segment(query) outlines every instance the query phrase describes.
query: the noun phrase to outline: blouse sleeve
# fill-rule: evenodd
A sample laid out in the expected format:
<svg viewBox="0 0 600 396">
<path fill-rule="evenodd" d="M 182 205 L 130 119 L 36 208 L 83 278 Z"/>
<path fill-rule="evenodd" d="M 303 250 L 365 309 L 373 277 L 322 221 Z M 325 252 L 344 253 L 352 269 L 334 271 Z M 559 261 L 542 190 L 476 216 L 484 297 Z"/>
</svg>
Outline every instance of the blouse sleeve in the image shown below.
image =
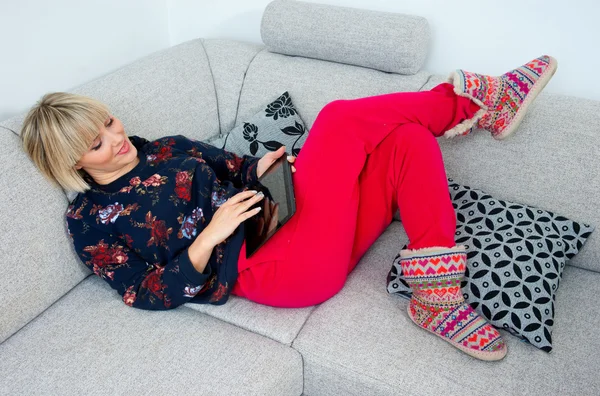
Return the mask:
<svg viewBox="0 0 600 396">
<path fill-rule="evenodd" d="M 175 142 L 174 148 L 184 151 L 190 155 L 204 160 L 215 172 L 217 178 L 221 180 L 228 180 L 232 182 L 235 187 L 240 188 L 247 184 L 252 183 L 257 181 L 257 165 L 260 158 L 248 155 L 244 155 L 240 157 L 236 154 L 216 147 L 207 143 L 193 139 L 188 138 L 182 135 L 172 136 Z"/>
<path fill-rule="evenodd" d="M 105 280 L 114 289 L 121 295 L 124 303 L 132 307 L 148 310 L 165 310 L 174 308 L 187 302 L 199 293 L 212 275 L 209 264 L 203 273 L 198 272 L 190 261 L 187 248 L 165 263 L 148 263 L 133 251 L 128 248 L 126 243 L 112 235 L 104 232 L 80 220 L 66 216 L 67 231 L 77 254 L 83 263 L 98 276 Z"/>
</svg>

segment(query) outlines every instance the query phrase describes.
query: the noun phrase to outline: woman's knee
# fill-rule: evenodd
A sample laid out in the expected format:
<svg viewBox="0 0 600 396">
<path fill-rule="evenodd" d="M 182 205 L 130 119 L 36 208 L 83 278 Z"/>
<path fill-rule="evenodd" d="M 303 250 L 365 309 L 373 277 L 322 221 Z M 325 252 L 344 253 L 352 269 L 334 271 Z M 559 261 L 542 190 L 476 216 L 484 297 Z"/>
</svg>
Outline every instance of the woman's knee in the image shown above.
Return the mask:
<svg viewBox="0 0 600 396">
<path fill-rule="evenodd" d="M 324 119 L 334 122 L 343 118 L 348 118 L 348 100 L 341 99 L 337 99 L 326 104 L 321 110 L 318 115 L 318 118 Z"/>
<path fill-rule="evenodd" d="M 419 147 L 439 147 L 436 138 L 430 130 L 420 124 L 409 123 L 400 126 L 394 130 L 396 140 L 396 144 L 406 148 Z"/>
</svg>

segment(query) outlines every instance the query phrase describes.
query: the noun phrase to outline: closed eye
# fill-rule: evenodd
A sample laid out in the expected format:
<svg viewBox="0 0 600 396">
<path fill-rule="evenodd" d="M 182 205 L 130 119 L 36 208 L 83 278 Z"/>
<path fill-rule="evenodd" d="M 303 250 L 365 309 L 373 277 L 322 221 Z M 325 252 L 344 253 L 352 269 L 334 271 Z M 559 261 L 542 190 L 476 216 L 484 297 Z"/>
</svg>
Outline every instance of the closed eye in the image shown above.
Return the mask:
<svg viewBox="0 0 600 396">
<path fill-rule="evenodd" d="M 106 127 L 110 127 L 113 123 L 114 119 L 114 117 L 110 117 L 109 121 L 106 126 Z M 95 151 L 97 150 L 102 146 L 102 142 L 100 140 L 100 143 L 96 146 L 91 149 Z"/>
</svg>

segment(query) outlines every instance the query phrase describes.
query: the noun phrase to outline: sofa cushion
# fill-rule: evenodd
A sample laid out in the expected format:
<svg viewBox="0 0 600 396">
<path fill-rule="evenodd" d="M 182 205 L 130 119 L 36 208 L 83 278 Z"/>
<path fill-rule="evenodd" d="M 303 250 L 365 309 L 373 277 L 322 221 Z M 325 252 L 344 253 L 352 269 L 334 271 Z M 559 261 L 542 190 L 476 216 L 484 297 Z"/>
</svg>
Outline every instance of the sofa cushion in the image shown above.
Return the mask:
<svg viewBox="0 0 600 396">
<path fill-rule="evenodd" d="M 291 155 L 297 156 L 307 137 L 308 132 L 287 91 L 269 103 L 265 103 L 260 111 L 233 129 L 226 135 L 208 142 L 212 145 L 235 153 L 241 156 L 245 154 L 257 157 L 261 157 L 270 152 L 278 150 L 282 145 L 286 146 L 286 152 Z"/>
<path fill-rule="evenodd" d="M 302 358 L 298 352 L 289 347 L 194 311 L 184 306 L 168 312 L 136 310 L 111 297 L 112 291 L 108 285 L 97 277 L 90 277 L 23 329 L 0 346 L 0 389 L 2 394 L 45 394 L 78 395 L 95 393 L 102 394 L 189 394 L 301 395 L 303 386 Z"/>
<path fill-rule="evenodd" d="M 595 227 L 582 223 L 578 223 L 551 212 L 521 204 L 500 200 L 478 189 L 459 184 L 448 178 L 452 204 L 456 212 L 457 222 L 455 240 L 457 244 L 465 246 L 468 260 L 464 279 L 461 285 L 465 300 L 484 318 L 497 328 L 503 328 L 513 334 L 548 352 L 552 350 L 552 331 L 554 324 L 555 301 L 565 263 L 577 254 Z M 412 290 L 404 278 L 401 266 L 401 258 L 399 253 L 388 276 L 388 291 L 408 298 L 412 297 Z"/>
<path fill-rule="evenodd" d="M 269 51 L 286 54 L 333 61 L 377 69 L 383 71 L 405 74 L 415 74 L 420 70 L 424 63 L 427 54 L 430 35 L 428 21 L 423 17 L 393 13 L 296 1 L 276 0 L 267 5 L 263 15 L 261 26 L 261 37 Z"/>
<path fill-rule="evenodd" d="M 20 135 L 20 131 L 21 127 L 27 113 L 21 113 L 0 122 L 0 127 L 17 135 Z"/>
<path fill-rule="evenodd" d="M 417 91 L 428 81 L 429 73 L 421 72 L 410 76 L 406 76 L 332 62 L 289 56 L 262 51 L 254 59 L 249 67 L 241 94 L 236 126 L 262 109 L 263 105 L 283 92 L 288 91 L 306 126 L 311 127 L 319 111 L 328 103 L 337 99 L 350 99 L 399 91 Z"/>
<path fill-rule="evenodd" d="M 264 49 L 264 45 L 256 44 L 224 39 L 203 39 L 202 42 L 208 58 L 215 86 L 221 135 L 223 135 L 230 131 L 234 127 L 238 108 L 239 98 L 247 69 L 257 53 Z"/>
<path fill-rule="evenodd" d="M 600 378 L 596 373 L 600 357 L 595 351 L 600 350 L 600 339 L 597 335 L 597 329 L 600 325 L 600 308 L 596 303 L 581 303 L 595 301 L 600 274 L 572 267 L 565 269 L 557 300 L 553 352 L 548 354 L 501 332 L 508 344 L 508 355 L 500 362 L 486 363 L 472 358 L 412 323 L 407 314 L 407 300 L 386 293 L 386 275 L 398 250 L 407 238 L 400 222 L 392 222 L 361 260 L 349 277 L 345 286 L 337 295 L 317 307 L 292 345 L 303 354 L 305 373 L 305 394 L 348 394 L 393 395 L 401 394 L 424 395 L 430 394 L 477 395 L 489 393 L 491 388 L 505 394 L 545 395 L 550 394 L 595 394 L 600 385 Z"/>
<path fill-rule="evenodd" d="M 2 207 L 0 222 L 0 312 L 0 343 L 34 318 L 85 278 L 90 273 L 78 260 L 67 237 L 64 216 L 68 203 L 62 189 L 52 186 L 39 172 L 23 151 L 19 137 L 8 129 L 0 128 L 0 151 L 1 165 L 4 171 L 0 173 L 0 200 Z"/>
<path fill-rule="evenodd" d="M 598 130 L 600 123 L 600 101 L 596 101 L 554 94 L 544 91 L 535 100 L 516 132 L 507 139 L 500 141 L 493 140 L 488 131 L 477 130 L 467 136 L 448 139 L 443 137 L 438 139 L 443 154 L 448 177 L 458 180 L 463 184 L 481 189 L 498 198 L 541 208 L 558 213 L 577 222 L 600 225 L 600 212 L 597 207 L 600 199 L 600 145 Z M 581 251 L 568 264 L 600 272 L 600 233 L 593 232 Z M 433 76 L 423 89 L 429 89 L 445 80 L 445 76 Z"/>
<path fill-rule="evenodd" d="M 267 337 L 286 345 L 291 345 L 315 307 L 313 306 L 302 308 L 280 308 L 263 305 L 255 303 L 245 298 L 231 295 L 226 305 L 218 306 L 207 304 L 187 304 L 186 307 L 206 314 L 236 326 Z"/>
<path fill-rule="evenodd" d="M 123 123 L 127 134 L 141 136 L 150 140 L 169 135 L 181 134 L 200 140 L 219 134 L 219 123 L 215 88 L 208 59 L 201 39 L 196 39 L 156 52 L 107 75 L 73 89 L 72 92 L 90 96 L 100 100 L 108 105 L 110 109 Z"/>
</svg>

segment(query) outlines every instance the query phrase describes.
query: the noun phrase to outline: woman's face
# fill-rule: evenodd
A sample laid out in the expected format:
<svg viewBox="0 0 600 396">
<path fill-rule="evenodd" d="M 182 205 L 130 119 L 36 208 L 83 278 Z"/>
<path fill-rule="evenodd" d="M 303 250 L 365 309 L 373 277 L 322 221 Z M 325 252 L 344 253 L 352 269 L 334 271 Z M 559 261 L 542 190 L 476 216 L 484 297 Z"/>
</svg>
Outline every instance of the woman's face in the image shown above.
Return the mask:
<svg viewBox="0 0 600 396">
<path fill-rule="evenodd" d="M 113 116 L 109 115 L 99 133 L 87 152 L 84 154 L 75 166 L 76 169 L 84 169 L 94 180 L 100 184 L 107 184 L 133 169 L 139 161 L 137 157 L 137 150 L 130 141 L 124 131 L 124 127 L 120 120 Z"/>
</svg>

